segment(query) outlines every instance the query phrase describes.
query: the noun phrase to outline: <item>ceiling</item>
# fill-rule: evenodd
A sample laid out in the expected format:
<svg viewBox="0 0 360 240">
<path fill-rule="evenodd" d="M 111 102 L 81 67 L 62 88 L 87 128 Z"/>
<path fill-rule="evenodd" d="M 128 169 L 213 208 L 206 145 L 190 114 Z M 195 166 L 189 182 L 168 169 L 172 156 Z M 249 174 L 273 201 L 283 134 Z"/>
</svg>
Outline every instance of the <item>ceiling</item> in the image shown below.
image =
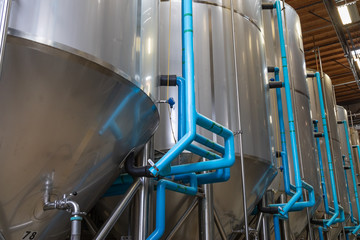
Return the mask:
<svg viewBox="0 0 360 240">
<path fill-rule="evenodd" d="M 359 22 L 351 24 L 347 27 L 342 26 L 336 7 L 334 0 L 287 0 L 286 2 L 294 8 L 300 16 L 302 26 L 303 40 L 307 68 L 320 69 L 319 58 L 316 58 L 316 55 L 320 55 L 324 73 L 328 74 L 331 79 L 334 86 L 337 104 L 345 106 L 351 104 L 360 103 L 360 90 L 354 76 L 360 76 L 360 71 L 355 63 L 350 63 L 344 53 L 360 47 L 360 26 Z M 360 13 L 360 2 L 356 2 L 357 7 Z M 353 74 L 352 68 L 356 72 Z M 333 13 L 330 16 L 329 12 Z"/>
</svg>

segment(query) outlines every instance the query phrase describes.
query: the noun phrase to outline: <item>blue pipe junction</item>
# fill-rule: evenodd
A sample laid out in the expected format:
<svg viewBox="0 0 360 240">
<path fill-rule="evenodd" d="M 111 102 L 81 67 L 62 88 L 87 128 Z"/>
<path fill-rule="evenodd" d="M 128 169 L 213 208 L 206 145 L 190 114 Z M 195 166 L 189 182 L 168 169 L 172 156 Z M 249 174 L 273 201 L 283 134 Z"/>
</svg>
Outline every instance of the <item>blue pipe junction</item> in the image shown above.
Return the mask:
<svg viewBox="0 0 360 240">
<path fill-rule="evenodd" d="M 153 176 L 162 176 L 175 175 L 195 172 L 208 171 L 230 167 L 235 163 L 234 136 L 232 131 L 200 114 L 196 112 L 195 103 L 194 68 L 193 35 L 192 2 L 188 0 L 183 0 L 182 5 L 182 27 L 184 64 L 183 65 L 184 84 L 182 86 L 178 77 L 178 86 L 183 89 L 185 94 L 180 94 L 180 101 L 183 107 L 179 108 L 183 111 L 184 125 L 179 126 L 181 139 L 156 163 L 149 170 Z M 200 162 L 174 166 L 169 164 L 186 149 L 209 160 L 205 162 Z M 202 136 L 196 133 L 196 125 L 200 126 L 224 138 L 225 145 L 221 146 Z M 213 150 L 222 154 L 221 158 L 205 149 L 192 144 L 194 141 L 204 145 Z"/>
</svg>

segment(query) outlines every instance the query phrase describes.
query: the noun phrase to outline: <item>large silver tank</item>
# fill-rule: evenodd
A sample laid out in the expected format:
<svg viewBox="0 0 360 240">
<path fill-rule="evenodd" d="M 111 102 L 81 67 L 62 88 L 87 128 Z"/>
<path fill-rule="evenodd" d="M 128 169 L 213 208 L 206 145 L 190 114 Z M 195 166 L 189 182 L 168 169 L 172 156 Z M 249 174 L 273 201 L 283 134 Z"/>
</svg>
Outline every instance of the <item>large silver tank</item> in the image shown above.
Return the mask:
<svg viewBox="0 0 360 240">
<path fill-rule="evenodd" d="M 349 137 L 350 145 L 351 147 L 351 141 L 349 127 L 345 130 L 344 128 L 344 124 L 338 124 L 338 131 L 342 157 L 345 157 L 345 164 L 346 166 L 350 166 L 350 162 L 348 148 L 348 143 L 346 137 L 346 131 Z M 350 194 L 350 198 L 352 206 L 352 210 L 354 215 L 354 217 L 358 219 L 358 211 L 356 203 L 354 190 L 354 186 L 352 178 L 351 170 L 347 170 L 346 173 L 347 173 L 348 185 Z M 346 121 L 347 125 L 348 126 L 349 126 L 348 119 L 347 111 L 341 106 L 337 105 L 336 107 L 337 115 L 337 120 L 340 121 Z M 355 162 L 353 157 L 353 165 L 355 169 Z M 353 170 L 356 172 L 356 169 Z"/>
<path fill-rule="evenodd" d="M 357 177 L 357 179 L 359 179 L 360 167 L 359 154 L 357 148 L 353 148 L 352 151 L 353 155 L 354 165 Z M 359 134 L 357 130 L 353 127 L 348 128 L 350 129 L 351 144 L 354 146 L 358 146 L 360 145 Z"/>
<path fill-rule="evenodd" d="M 283 10 L 283 21 L 285 32 L 285 36 L 290 82 L 293 104 L 295 122 L 302 179 L 313 186 L 316 196 L 316 205 L 308 210 L 310 218 L 320 203 L 322 194 L 320 188 L 319 179 L 318 164 L 316 159 L 312 123 L 310 112 L 309 94 L 306 82 L 306 73 L 300 19 L 295 10 L 290 6 L 285 3 L 285 13 Z M 275 11 L 263 10 L 267 63 L 268 66 L 277 67 L 280 69 L 280 80 L 283 81 L 283 74 L 281 60 L 280 42 L 278 36 L 278 28 L 277 17 Z M 303 210 L 304 211 L 291 213 L 289 217 L 290 228 L 295 237 L 299 236 L 308 223 L 307 209 Z M 284 111 L 284 118 L 286 137 L 288 157 L 290 168 L 291 183 L 294 184 L 293 161 L 290 138 L 285 95 L 285 89 L 281 89 L 282 95 L 282 103 Z M 274 140 L 277 151 L 281 151 L 281 145 L 276 95 L 276 90 L 273 89 L 271 95 L 271 106 L 273 123 L 273 130 L 275 134 Z M 284 191 L 283 182 L 283 174 L 279 174 L 271 187 L 280 193 Z M 274 78 L 273 72 L 268 78 Z"/>
<path fill-rule="evenodd" d="M 194 32 L 195 78 L 197 111 L 236 132 L 240 130 L 239 109 L 243 134 L 243 145 L 245 160 L 247 207 L 249 214 L 261 197 L 273 178 L 275 171 L 270 143 L 268 106 L 268 92 L 264 48 L 264 43 L 260 0 L 248 0 L 234 1 L 235 13 L 235 30 L 238 79 L 238 84 L 235 80 L 235 75 L 232 40 L 230 1 L 193 1 Z M 214 202 L 222 223 L 228 236 L 235 230 L 239 230 L 243 222 L 243 205 L 242 201 L 239 135 L 235 135 L 236 164 L 231 168 L 231 178 L 228 182 L 214 185 Z M 172 2 L 170 62 L 170 73 L 181 76 L 181 13 L 180 2 Z M 167 74 L 168 59 L 169 3 L 163 0 L 160 5 L 160 46 L 160 74 Z M 161 126 L 155 135 L 155 149 L 166 151 L 174 144 L 167 106 L 160 106 Z M 178 203 L 181 199 L 174 197 L 170 206 L 168 223 L 177 219 L 179 210 Z M 185 224 L 187 231 L 181 231 L 180 239 L 193 239 L 196 230 Z M 172 111 L 172 126 L 174 130 L 174 135 L 177 136 L 177 110 Z M 200 129 L 200 133 L 216 142 L 221 143 L 221 139 Z M 169 96 L 177 98 L 177 88 L 173 87 L 169 89 Z M 161 99 L 167 98 L 165 86 L 161 90 Z M 220 237 L 215 235 L 215 240 Z"/>
<path fill-rule="evenodd" d="M 349 202 L 346 187 L 345 176 L 341 154 L 339 138 L 337 127 L 337 123 L 335 111 L 336 104 L 333 91 L 331 80 L 327 74 L 323 74 L 323 78 L 321 80 L 323 92 L 328 132 L 330 140 L 331 152 L 334 168 L 337 192 L 339 203 L 344 209 L 346 218 L 350 216 Z M 319 132 L 324 132 L 323 128 L 317 83 L 315 78 L 308 78 L 307 80 L 310 96 L 312 119 L 318 121 Z M 327 194 L 330 205 L 332 206 L 333 199 L 331 189 L 331 185 L 328 167 L 328 163 L 324 138 L 319 138 L 323 166 L 324 168 L 324 172 L 327 189 Z M 329 232 L 327 234 L 330 239 L 336 238 L 342 227 L 334 228 Z M 325 211 L 323 203 L 317 211 L 315 218 L 324 218 Z M 307 73 L 315 73 L 315 71 L 308 68 Z"/>
<path fill-rule="evenodd" d="M 360 145 L 359 134 L 358 129 L 357 131 L 354 127 L 350 127 L 350 132 L 352 145 Z"/>
<path fill-rule="evenodd" d="M 0 229 L 6 239 L 27 239 L 32 236 L 38 239 L 65 239 L 69 229 L 70 214 L 65 211 L 52 210 L 46 212 L 42 211 L 45 180 L 52 183 L 51 200 L 60 199 L 62 195 L 77 191 L 78 195 L 72 199 L 79 203 L 82 211 L 88 211 L 118 175 L 120 161 L 134 147 L 141 147 L 153 134 L 158 124 L 159 118 L 154 102 L 157 95 L 157 63 L 158 5 L 156 1 L 110 0 L 105 1 L 69 0 L 17 0 L 12 3 L 9 25 L 9 31 L 2 76 L 0 82 L 0 109 L 1 113 L 0 154 L 1 161 L 0 178 Z M 115 137 L 109 129 L 103 129 L 104 133 L 98 134 L 111 115 L 118 128 Z M 28 230 L 32 233 L 24 237 Z M 117 146 L 114 152 L 115 142 Z"/>
</svg>

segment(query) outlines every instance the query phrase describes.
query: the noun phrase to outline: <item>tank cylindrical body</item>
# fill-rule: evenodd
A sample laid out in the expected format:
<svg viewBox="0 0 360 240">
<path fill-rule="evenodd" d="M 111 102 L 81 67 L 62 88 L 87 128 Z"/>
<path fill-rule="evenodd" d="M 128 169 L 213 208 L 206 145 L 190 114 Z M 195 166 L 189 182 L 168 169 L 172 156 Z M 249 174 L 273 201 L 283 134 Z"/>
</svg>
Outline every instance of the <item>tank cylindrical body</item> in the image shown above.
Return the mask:
<svg viewBox="0 0 360 240">
<path fill-rule="evenodd" d="M 81 211 L 88 211 L 119 174 L 119 165 L 129 151 L 134 148 L 139 148 L 148 141 L 156 129 L 159 119 L 157 109 L 154 103 L 157 92 L 157 70 L 158 3 L 154 1 L 121 1 L 53 0 L 19 0 L 12 3 L 9 25 L 9 31 L 0 85 L 0 124 L 1 128 L 0 139 L 1 143 L 0 156 L 2 164 L 0 175 L 1 202 L 0 229 L 6 239 L 25 239 L 25 235 L 38 239 L 65 239 L 70 229 L 70 214 L 65 211 L 55 210 L 43 211 L 43 197 L 45 188 L 50 191 L 50 202 L 59 199 L 64 195 L 77 191 L 77 196 L 71 199 L 80 205 Z"/>
<path fill-rule="evenodd" d="M 214 185 L 214 204 L 219 214 L 227 235 L 231 234 L 234 229 L 240 229 L 244 220 L 241 185 L 240 148 L 239 141 L 240 121 L 239 114 L 241 117 L 241 127 L 245 162 L 247 206 L 249 214 L 261 197 L 273 178 L 276 169 L 274 168 L 270 142 L 268 106 L 268 89 L 267 85 L 261 10 L 261 0 L 234 1 L 235 40 L 236 48 L 238 83 L 236 81 L 235 74 L 230 1 L 198 1 L 194 0 L 193 6 L 195 70 L 196 105 L 197 111 L 227 127 L 235 133 L 235 141 L 236 163 L 231 169 L 231 179 L 227 182 Z M 182 75 L 181 20 L 181 10 L 179 2 L 172 2 L 171 17 L 170 52 L 170 59 L 168 59 L 169 33 L 169 2 L 163 1 L 160 5 L 160 47 L 160 73 L 166 75 L 168 71 L 168 61 L 170 61 L 170 74 Z M 155 135 L 155 149 L 166 151 L 173 146 L 174 140 L 177 136 L 177 109 L 173 110 L 171 114 L 171 128 L 167 106 L 160 106 L 162 126 Z M 177 87 L 165 87 L 160 90 L 162 99 L 169 97 L 177 98 Z M 222 144 L 222 139 L 198 127 L 198 132 L 216 142 Z M 173 220 L 182 213 L 179 208 L 167 208 Z M 180 231 L 184 240 L 192 237 L 185 234 L 194 234 L 192 226 L 185 226 L 190 231 Z M 182 156 L 180 161 L 186 161 L 186 157 Z M 176 206 L 177 202 L 173 202 L 171 206 Z"/>
<path fill-rule="evenodd" d="M 360 145 L 359 134 L 359 133 L 354 127 L 350 127 L 351 142 L 352 146 L 354 146 L 352 150 L 353 154 L 354 165 L 356 169 L 355 169 L 357 176 L 358 180 L 359 179 L 360 169 L 360 163 L 358 149 L 359 148 L 355 147 Z"/>
<path fill-rule="evenodd" d="M 358 129 L 357 131 L 354 127 L 350 127 L 351 141 L 353 146 L 354 145 L 360 145 L 359 134 Z"/>
<path fill-rule="evenodd" d="M 284 33 L 286 46 L 292 102 L 294 111 L 295 127 L 296 132 L 301 172 L 301 176 L 303 180 L 313 186 L 316 196 L 316 205 L 308 210 L 311 217 L 320 203 L 322 194 L 320 190 L 318 166 L 315 155 L 315 149 L 312 123 L 310 113 L 309 94 L 306 82 L 305 60 L 304 55 L 300 19 L 295 10 L 290 6 L 285 3 L 285 11 L 283 11 L 283 17 Z M 278 67 L 280 70 L 280 80 L 283 81 L 282 61 L 280 47 L 277 18 L 275 11 L 263 10 L 266 48 L 267 65 L 273 67 Z M 285 89 L 281 89 L 287 149 L 290 172 L 291 183 L 294 184 L 293 159 L 291 148 L 288 119 L 285 94 Z M 274 140 L 277 151 L 281 151 L 281 145 L 277 101 L 275 88 L 271 93 L 271 114 L 273 121 Z M 290 229 L 295 236 L 299 236 L 308 223 L 307 210 L 302 210 L 304 211 L 291 213 L 289 217 L 291 219 L 290 224 Z M 277 178 L 271 186 L 274 190 L 279 190 L 280 193 L 284 191 L 283 180 L 283 174 L 278 174 Z M 274 78 L 273 73 L 269 73 L 269 78 Z"/>
<path fill-rule="evenodd" d="M 339 123 L 337 127 L 338 129 L 338 133 L 339 137 L 338 139 L 340 143 L 341 153 L 342 158 L 345 162 L 345 166 L 349 167 L 350 165 L 350 154 L 352 155 L 352 162 L 354 169 L 355 173 L 356 172 L 356 168 L 355 170 L 356 165 L 353 156 L 351 146 L 351 140 L 349 128 L 348 118 L 347 111 L 341 106 L 337 105 L 336 108 L 337 117 L 337 121 L 346 121 L 347 126 L 345 130 L 344 125 Z M 354 185 L 352 177 L 351 171 L 350 169 L 346 171 L 346 176 L 348 181 L 348 185 L 350 196 L 352 211 L 355 218 L 358 219 L 359 216 L 355 196 L 354 189 Z M 350 144 L 350 152 L 349 152 L 348 148 L 348 144 Z M 346 132 L 344 131 L 347 131 L 348 139 L 346 137 Z"/>
<path fill-rule="evenodd" d="M 350 217 L 350 210 L 348 196 L 346 188 L 343 186 L 346 186 L 345 176 L 342 159 L 338 132 L 337 129 L 337 123 L 335 111 L 336 104 L 333 91 L 331 80 L 327 74 L 323 74 L 321 81 L 323 92 L 328 132 L 330 140 L 331 155 L 333 163 L 335 178 L 336 182 L 337 196 L 340 204 L 344 209 L 346 218 Z M 319 132 L 324 132 L 321 113 L 319 95 L 316 79 L 315 77 L 313 78 L 307 78 L 310 96 L 312 119 L 318 121 L 318 126 Z M 325 141 L 323 138 L 319 138 L 322 162 L 324 169 L 325 181 L 327 189 L 327 195 L 329 204 L 333 207 L 333 198 L 331 186 L 328 163 Z M 333 230 L 327 233 L 329 238 L 332 239 L 337 236 L 341 228 L 334 228 Z M 317 218 L 321 218 L 324 214 L 324 204 L 318 210 Z M 308 69 L 307 72 L 314 74 L 315 70 Z M 318 151 L 317 153 L 319 157 Z"/>
</svg>

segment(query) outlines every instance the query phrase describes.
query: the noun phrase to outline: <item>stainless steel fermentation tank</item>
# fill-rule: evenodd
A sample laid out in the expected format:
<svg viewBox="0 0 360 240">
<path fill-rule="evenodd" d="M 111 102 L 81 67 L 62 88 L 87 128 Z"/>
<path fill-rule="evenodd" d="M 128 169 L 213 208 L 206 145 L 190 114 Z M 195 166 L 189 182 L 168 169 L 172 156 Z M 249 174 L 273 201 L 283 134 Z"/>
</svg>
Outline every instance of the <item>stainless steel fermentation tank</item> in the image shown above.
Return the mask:
<svg viewBox="0 0 360 240">
<path fill-rule="evenodd" d="M 88 211 L 118 175 L 120 162 L 131 149 L 141 147 L 153 134 L 158 124 L 159 116 L 154 102 L 157 97 L 157 65 L 158 5 L 157 1 L 109 0 L 105 1 L 69 0 L 18 0 L 12 2 L 7 42 L 0 87 L 0 146 L 1 167 L 0 172 L 0 227 L 2 235 L 7 239 L 65 239 L 70 225 L 70 214 L 59 210 L 43 211 L 43 197 L 46 183 L 51 195 L 51 201 L 61 198 L 63 194 L 67 194 L 76 191 L 78 195 L 71 200 L 78 202 L 82 211 Z"/>
<path fill-rule="evenodd" d="M 318 166 L 315 154 L 315 144 L 313 136 L 313 130 L 310 112 L 309 94 L 306 82 L 306 72 L 300 18 L 294 9 L 286 3 L 284 7 L 285 11 L 282 15 L 285 32 L 284 32 L 287 55 L 292 102 L 294 111 L 295 124 L 301 172 L 301 176 L 303 180 L 313 186 L 316 196 L 316 203 L 314 207 L 298 212 L 294 212 L 289 215 L 290 230 L 297 238 L 305 228 L 308 223 L 308 219 L 314 214 L 316 209 L 320 203 L 322 194 L 320 188 Z M 278 67 L 280 70 L 280 80 L 283 80 L 282 63 L 278 33 L 278 28 L 277 17 L 275 11 L 263 10 L 266 49 L 267 65 L 273 67 Z M 273 120 L 274 142 L 277 151 L 281 151 L 281 144 L 276 93 L 274 88 L 271 93 L 271 115 Z M 284 111 L 284 118 L 288 158 L 290 169 L 291 184 L 294 184 L 293 159 L 291 147 L 285 95 L 284 89 L 281 89 L 282 95 L 282 103 Z M 280 193 L 284 193 L 283 174 L 280 173 L 276 178 L 270 188 L 272 188 Z M 269 74 L 269 78 L 274 78 L 273 73 Z"/>
<path fill-rule="evenodd" d="M 350 144 L 350 149 L 351 147 L 351 138 L 348 119 L 348 115 L 347 112 L 344 107 L 337 105 L 336 108 L 336 113 L 337 121 L 346 121 L 346 123 L 347 129 L 345 130 L 344 126 L 344 124 L 338 124 L 337 128 L 338 132 L 338 138 L 340 145 L 342 159 L 342 161 L 344 157 L 345 164 L 348 168 L 350 165 L 350 161 L 348 148 L 348 144 Z M 349 169 L 347 172 L 348 187 L 349 189 L 352 211 L 353 213 L 355 218 L 358 219 L 358 211 L 355 197 L 353 180 L 352 179 L 351 171 Z M 351 152 L 354 169 L 355 173 L 356 171 L 356 166 L 354 156 Z M 347 132 L 349 139 L 346 138 L 346 133 L 345 131 L 347 131 Z"/>
<path fill-rule="evenodd" d="M 227 235 L 239 233 L 244 220 L 244 214 L 241 185 L 240 149 L 239 136 L 240 128 L 242 132 L 244 155 L 245 159 L 247 210 L 249 215 L 272 180 L 276 171 L 273 161 L 273 154 L 270 144 L 268 105 L 269 99 L 269 90 L 267 86 L 263 31 L 260 0 L 250 0 L 234 1 L 234 16 L 238 82 L 235 77 L 233 41 L 232 37 L 230 1 L 195 1 L 193 3 L 195 69 L 196 105 L 198 112 L 210 118 L 227 127 L 235 133 L 236 163 L 231 169 L 231 177 L 229 181 L 221 184 L 214 184 L 214 204 Z M 160 4 L 160 72 L 164 75 L 168 74 L 168 60 L 170 66 L 169 73 L 181 76 L 182 71 L 181 22 L 181 13 L 180 2 L 172 0 L 170 42 L 169 41 L 169 2 L 163 0 Z M 177 136 L 177 113 L 176 104 L 171 113 L 171 124 L 169 118 L 168 105 L 160 106 L 161 125 L 155 136 L 155 150 L 166 151 L 174 145 L 174 140 Z M 171 226 L 171 222 L 178 219 L 182 212 L 178 206 L 184 202 L 184 198 L 175 197 L 174 193 L 167 193 L 172 200 L 167 202 L 167 222 Z M 191 239 L 198 231 L 193 219 L 181 227 L 187 231 L 178 231 L 181 239 Z M 167 87 L 162 87 L 160 96 L 162 100 L 173 96 L 177 102 L 177 87 L 170 87 L 167 94 Z M 198 129 L 201 134 L 216 142 L 222 144 L 222 140 L 202 129 Z M 178 161 L 186 161 L 193 156 L 187 154 L 183 154 Z M 170 60 L 167 54 L 170 43 Z M 241 114 L 241 129 L 239 116 Z M 214 240 L 220 237 L 215 235 Z"/>
<path fill-rule="evenodd" d="M 346 220 L 350 216 L 349 199 L 348 201 L 346 186 L 345 176 L 341 154 L 339 136 L 337 128 L 336 109 L 336 103 L 331 80 L 327 74 L 323 74 L 321 80 L 323 92 L 327 124 L 331 149 L 331 154 L 333 162 L 336 183 L 337 195 L 339 202 L 339 204 L 344 208 Z M 319 132 L 324 132 L 323 129 L 319 98 L 319 94 L 317 84 L 315 78 L 307 78 L 307 80 L 310 96 L 312 119 L 318 121 Z M 323 138 L 319 138 L 322 160 L 324 170 L 328 201 L 332 207 L 333 205 L 333 198 L 331 190 L 331 185 L 328 164 L 328 160 L 326 154 L 325 140 Z M 342 229 L 340 224 L 338 224 L 327 233 L 328 238 L 331 239 L 337 238 L 338 234 Z M 317 211 L 315 218 L 324 218 L 325 211 L 323 203 Z M 307 73 L 315 73 L 315 71 L 307 68 Z"/>
<path fill-rule="evenodd" d="M 351 127 L 350 128 L 350 132 L 351 144 L 354 146 L 358 146 L 360 145 L 359 134 L 358 130 L 356 130 L 353 126 Z M 357 175 L 357 179 L 359 179 L 360 170 L 360 166 L 359 155 L 357 148 L 353 148 L 353 157 L 354 161 L 355 169 Z"/>
</svg>

